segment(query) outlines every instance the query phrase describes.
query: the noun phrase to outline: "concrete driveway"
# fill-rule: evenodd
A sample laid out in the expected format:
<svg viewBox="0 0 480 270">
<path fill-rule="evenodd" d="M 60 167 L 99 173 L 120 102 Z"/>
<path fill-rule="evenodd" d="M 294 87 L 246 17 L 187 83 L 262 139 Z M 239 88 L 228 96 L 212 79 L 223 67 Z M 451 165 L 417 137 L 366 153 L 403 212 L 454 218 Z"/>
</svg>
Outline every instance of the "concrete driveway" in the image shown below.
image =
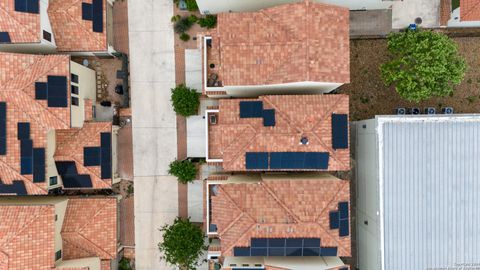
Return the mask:
<svg viewBox="0 0 480 270">
<path fill-rule="evenodd" d="M 410 24 L 414 23 L 415 19 L 418 17 L 422 18 L 422 22 L 421 26 L 426 28 L 430 28 L 439 27 L 440 21 L 439 22 L 440 6 L 440 0 L 405 0 L 394 2 L 392 10 L 392 27 L 395 29 L 407 28 Z"/>
<path fill-rule="evenodd" d="M 168 165 L 177 155 L 176 116 L 170 104 L 170 89 L 175 86 L 174 41 L 174 34 L 171 26 L 170 19 L 173 15 L 173 0 L 128 0 L 130 61 L 131 83 L 134 169 L 135 213 L 136 270 L 167 269 L 175 269 L 160 262 L 160 256 L 157 246 L 162 236 L 158 229 L 166 223 L 171 223 L 178 214 L 178 187 L 176 178 L 167 175 Z"/>
</svg>

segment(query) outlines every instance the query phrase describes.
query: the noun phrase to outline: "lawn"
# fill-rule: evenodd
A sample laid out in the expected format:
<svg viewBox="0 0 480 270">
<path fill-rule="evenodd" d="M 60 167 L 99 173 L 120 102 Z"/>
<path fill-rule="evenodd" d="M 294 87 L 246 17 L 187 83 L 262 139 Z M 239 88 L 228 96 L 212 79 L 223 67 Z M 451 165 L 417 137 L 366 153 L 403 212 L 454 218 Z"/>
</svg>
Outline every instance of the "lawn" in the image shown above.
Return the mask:
<svg viewBox="0 0 480 270">
<path fill-rule="evenodd" d="M 441 98 L 432 98 L 417 104 L 402 100 L 393 87 L 385 87 L 380 77 L 380 72 L 379 68 L 381 64 L 387 61 L 388 57 L 385 39 L 363 40 L 351 40 L 350 46 L 351 82 L 339 88 L 338 93 L 346 94 L 350 95 L 350 116 L 352 121 L 371 118 L 377 115 L 393 114 L 396 107 L 418 107 L 422 109 L 426 107 L 437 107 L 437 114 L 442 107 L 449 106 L 453 107 L 456 113 L 480 113 L 480 37 L 457 37 L 453 39 L 458 43 L 460 52 L 466 59 L 468 67 L 464 81 L 458 86 L 456 86 L 452 96 Z"/>
</svg>

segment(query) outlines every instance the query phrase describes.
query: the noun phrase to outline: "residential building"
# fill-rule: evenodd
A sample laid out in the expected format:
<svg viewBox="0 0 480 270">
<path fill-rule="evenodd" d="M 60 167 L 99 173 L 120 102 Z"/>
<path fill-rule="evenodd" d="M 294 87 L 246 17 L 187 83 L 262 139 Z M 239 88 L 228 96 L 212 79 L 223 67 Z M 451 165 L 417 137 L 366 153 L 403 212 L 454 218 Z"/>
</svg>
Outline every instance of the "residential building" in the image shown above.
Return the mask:
<svg viewBox="0 0 480 270">
<path fill-rule="evenodd" d="M 33 269 L 43 270 L 52 269 L 66 269 L 112 270 L 117 269 L 117 252 L 118 244 L 117 231 L 117 197 L 99 198 L 95 197 L 87 198 L 47 197 L 1 197 L 0 202 L 0 218 L 2 222 L 0 229 L 0 269 L 16 270 Z"/>
<path fill-rule="evenodd" d="M 269 171 L 345 171 L 350 169 L 349 135 L 348 124 L 349 100 L 347 95 L 271 95 L 261 96 L 257 99 L 219 99 L 219 107 L 207 109 L 205 119 L 207 128 L 206 149 L 206 161 L 212 163 L 221 163 L 225 171 L 248 171 L 252 172 Z"/>
<path fill-rule="evenodd" d="M 327 93 L 346 83 L 350 83 L 349 18 L 349 12 L 347 8 L 305 1 L 277 6 L 260 10 L 255 12 L 233 13 L 224 13 L 218 14 L 217 27 L 208 33 L 203 35 L 201 44 L 203 51 L 203 92 L 210 97 L 223 97 L 227 96 L 244 97 L 254 97 L 264 94 L 304 94 Z"/>
<path fill-rule="evenodd" d="M 255 11 L 263 8 L 267 8 L 279 5 L 298 2 L 302 0 L 264 0 L 260 1 L 248 0 L 232 0 L 226 1 L 204 0 L 197 0 L 197 2 L 199 9 L 202 14 L 215 14 L 225 12 L 244 12 Z M 353 10 L 369 10 L 386 9 L 390 8 L 395 0 L 360 0 L 362 1 L 354 0 L 309 0 L 317 3 L 321 3 L 337 5 Z"/>
<path fill-rule="evenodd" d="M 480 172 L 480 142 L 478 138 L 480 131 L 480 115 L 426 115 L 422 116 L 378 116 L 373 119 L 356 122 L 356 148 L 355 152 L 357 191 L 357 224 L 358 268 L 372 270 L 439 269 L 468 268 L 469 263 L 475 264 L 480 261 L 478 224 L 480 220 L 480 205 L 478 176 Z"/>
<path fill-rule="evenodd" d="M 60 188 L 71 189 L 110 189 L 112 184 L 118 181 L 115 173 L 117 169 L 116 156 L 116 127 L 110 122 L 95 122 L 96 93 L 95 71 L 71 61 L 68 55 L 37 55 L 0 53 L 0 195 L 35 195 L 47 194 Z"/>
<path fill-rule="evenodd" d="M 441 25 L 451 27 L 480 27 L 480 0 L 461 0 L 457 1 L 441 1 L 442 6 L 441 19 Z"/>
<path fill-rule="evenodd" d="M 341 180 L 328 174 L 307 173 L 305 174 L 288 174 L 212 175 L 206 183 L 205 197 L 207 234 L 212 239 L 207 257 L 224 269 L 299 270 L 349 269 L 339 257 L 351 257 L 350 220 L 349 200 L 350 196 L 349 181 Z"/>
<path fill-rule="evenodd" d="M 91 55 L 108 56 L 113 53 L 113 1 L 109 0 L 91 0 L 87 1 L 79 0 L 1 0 L 0 5 L 0 51 L 35 53 L 52 53 L 56 52 L 87 56 Z"/>
</svg>

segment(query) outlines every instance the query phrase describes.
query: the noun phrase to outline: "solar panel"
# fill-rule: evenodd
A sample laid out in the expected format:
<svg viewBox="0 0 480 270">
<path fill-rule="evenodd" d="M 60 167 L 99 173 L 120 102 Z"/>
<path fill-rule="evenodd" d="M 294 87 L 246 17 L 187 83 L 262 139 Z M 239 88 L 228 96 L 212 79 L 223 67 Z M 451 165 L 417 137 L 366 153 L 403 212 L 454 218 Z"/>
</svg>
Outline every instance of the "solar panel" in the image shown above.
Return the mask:
<svg viewBox="0 0 480 270">
<path fill-rule="evenodd" d="M 7 129 L 6 125 L 7 123 L 6 116 L 7 112 L 6 103 L 4 102 L 0 102 L 0 155 L 6 155 L 7 149 Z"/>
<path fill-rule="evenodd" d="M 15 0 L 15 11 L 31 13 L 39 13 L 39 0 Z"/>
<path fill-rule="evenodd" d="M 93 14 L 92 16 L 93 10 L 92 4 L 88 3 L 82 3 L 82 19 L 85 20 L 90 20 L 90 22 L 93 18 Z"/>
<path fill-rule="evenodd" d="M 303 247 L 320 247 L 320 239 L 318 238 L 305 238 L 303 242 Z"/>
<path fill-rule="evenodd" d="M 47 78 L 48 84 L 47 89 L 48 87 L 47 96 L 47 103 L 49 107 L 68 107 L 68 103 L 67 96 L 68 98 L 67 89 L 67 78 L 64 76 L 48 76 Z"/>
<path fill-rule="evenodd" d="M 267 242 L 268 242 L 267 238 L 252 238 L 251 241 L 251 246 L 252 248 L 257 247 L 266 247 L 268 246 Z"/>
<path fill-rule="evenodd" d="M 327 152 L 271 152 L 270 155 L 270 169 L 328 169 L 328 165 L 329 155 Z"/>
<path fill-rule="evenodd" d="M 324 170 L 328 169 L 329 156 L 329 152 L 306 152 L 305 157 L 305 164 L 304 168 L 307 169 L 320 169 Z"/>
<path fill-rule="evenodd" d="M 33 151 L 33 182 L 44 182 L 46 173 L 45 168 L 45 149 L 43 148 L 34 148 Z"/>
<path fill-rule="evenodd" d="M 337 247 L 321 247 L 320 250 L 320 256 L 337 256 Z"/>
<path fill-rule="evenodd" d="M 245 154 L 246 162 L 246 169 L 268 169 L 268 153 L 266 152 L 248 152 Z"/>
<path fill-rule="evenodd" d="M 84 165 L 87 166 L 99 166 L 101 163 L 101 148 L 99 147 L 84 147 Z"/>
<path fill-rule="evenodd" d="M 63 175 L 73 175 L 78 174 L 75 162 L 73 161 L 57 161 L 55 162 L 58 173 L 63 177 Z"/>
<path fill-rule="evenodd" d="M 318 247 L 316 248 L 303 248 L 303 256 L 319 256 L 320 254 L 320 248 Z"/>
<path fill-rule="evenodd" d="M 30 139 L 30 123 L 26 122 L 21 122 L 17 123 L 17 128 L 18 132 L 17 137 L 18 140 L 26 140 Z"/>
<path fill-rule="evenodd" d="M 15 11 L 23 12 L 27 12 L 27 1 L 25 0 L 15 0 Z"/>
<path fill-rule="evenodd" d="M 94 0 L 92 1 L 93 11 L 93 19 L 92 17 L 93 23 L 93 32 L 97 32 L 102 33 L 103 31 L 103 1 L 105 0 Z"/>
<path fill-rule="evenodd" d="M 268 241 L 269 248 L 270 247 L 285 247 L 285 245 L 286 239 L 284 238 L 270 238 Z"/>
<path fill-rule="evenodd" d="M 77 175 L 64 175 L 62 176 L 63 186 L 66 188 L 89 188 L 93 187 L 90 175 L 81 175 L 75 174 Z"/>
<path fill-rule="evenodd" d="M 27 195 L 27 192 L 23 181 L 14 180 L 11 185 L 3 184 L 5 183 L 0 182 L 0 194 L 10 194 L 23 195 Z"/>
<path fill-rule="evenodd" d="M 101 178 L 104 179 L 108 179 L 112 177 L 112 173 L 111 146 L 111 133 L 101 133 Z"/>
<path fill-rule="evenodd" d="M 32 174 L 33 172 L 33 161 L 32 157 L 21 157 L 20 159 L 20 163 L 21 167 L 20 170 L 22 175 Z"/>
<path fill-rule="evenodd" d="M 338 229 L 339 227 L 339 212 L 337 211 L 333 211 L 329 213 L 330 229 Z"/>
<path fill-rule="evenodd" d="M 286 241 L 286 247 L 303 247 L 303 238 L 287 238 Z"/>
<path fill-rule="evenodd" d="M 267 110 L 263 110 L 263 125 L 266 126 L 275 126 L 275 110 L 273 109 L 265 109 Z"/>
<path fill-rule="evenodd" d="M 240 101 L 240 118 L 253 118 L 262 117 L 263 115 L 263 102 L 261 101 Z"/>
<path fill-rule="evenodd" d="M 47 98 L 47 88 L 48 90 L 47 83 L 45 82 L 35 82 L 35 99 L 40 100 L 46 100 Z"/>
<path fill-rule="evenodd" d="M 348 116 L 345 114 L 332 114 L 332 120 L 331 118 L 332 124 L 332 147 L 335 149 L 344 149 L 348 148 Z"/>
<path fill-rule="evenodd" d="M 348 202 L 339 202 L 338 205 L 338 207 L 340 215 L 339 219 L 347 219 L 349 214 L 348 211 Z"/>
<path fill-rule="evenodd" d="M 249 254 L 252 256 L 268 256 L 268 249 L 266 247 L 258 248 L 253 248 L 253 246 L 250 250 L 251 253 Z"/>
<path fill-rule="evenodd" d="M 349 223 L 348 219 L 343 219 L 345 220 L 340 220 L 339 225 L 339 236 L 341 237 L 350 235 L 349 234 Z"/>
<path fill-rule="evenodd" d="M 24 139 L 26 140 L 21 140 L 20 148 L 21 156 L 22 157 L 32 157 L 33 153 L 33 141 L 29 139 Z"/>
<path fill-rule="evenodd" d="M 272 248 L 272 247 L 268 249 L 268 256 L 285 256 L 285 250 L 284 246 L 283 248 Z"/>
<path fill-rule="evenodd" d="M 10 43 L 11 41 L 10 36 L 8 32 L 0 32 L 0 43 Z"/>
<path fill-rule="evenodd" d="M 250 256 L 250 248 L 248 247 L 234 247 L 234 256 Z"/>
<path fill-rule="evenodd" d="M 302 256 L 302 254 L 303 248 L 298 248 L 300 247 L 294 248 L 288 248 L 287 246 L 286 251 L 286 256 Z"/>
</svg>

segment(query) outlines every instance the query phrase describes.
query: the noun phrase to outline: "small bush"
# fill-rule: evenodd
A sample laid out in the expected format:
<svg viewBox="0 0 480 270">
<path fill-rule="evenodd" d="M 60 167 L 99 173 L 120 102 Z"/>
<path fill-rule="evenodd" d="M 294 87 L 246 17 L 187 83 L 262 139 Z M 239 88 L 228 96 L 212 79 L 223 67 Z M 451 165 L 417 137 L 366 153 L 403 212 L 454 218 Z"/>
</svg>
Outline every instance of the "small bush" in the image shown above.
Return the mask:
<svg viewBox="0 0 480 270">
<path fill-rule="evenodd" d="M 177 22 L 181 17 L 180 15 L 174 15 L 176 16 L 172 16 L 171 21 L 173 23 Z"/>
<path fill-rule="evenodd" d="M 196 11 L 198 10 L 198 6 L 196 2 L 196 0 L 185 0 L 186 6 L 188 11 Z M 174 4 L 179 8 L 179 6 L 180 0 L 173 0 Z"/>
<path fill-rule="evenodd" d="M 119 263 L 118 268 L 120 270 L 130 270 L 133 268 L 131 268 L 129 260 L 125 258 L 122 258 Z"/>
<path fill-rule="evenodd" d="M 179 37 L 182 41 L 186 42 L 190 40 L 190 35 L 189 35 L 185 33 L 181 33 Z"/>
<path fill-rule="evenodd" d="M 191 16 L 184 16 L 174 22 L 174 31 L 179 34 L 187 32 L 193 25 L 194 23 L 190 17 Z"/>
<path fill-rule="evenodd" d="M 174 110 L 178 114 L 185 116 L 195 115 L 197 113 L 200 102 L 199 98 L 200 94 L 194 89 L 189 88 L 184 85 L 180 85 L 170 90 L 172 91 L 171 100 Z"/>
<path fill-rule="evenodd" d="M 187 160 L 179 161 L 180 160 L 176 160 L 172 162 L 171 162 L 169 166 L 169 170 L 168 173 L 177 177 L 179 182 L 183 183 L 184 184 L 191 182 L 196 179 L 195 178 L 197 173 L 197 170 L 195 166 L 191 161 Z"/>
<path fill-rule="evenodd" d="M 214 15 L 208 15 L 204 17 L 199 19 L 198 22 L 199 25 L 204 28 L 210 29 L 215 27 L 217 22 L 217 17 Z"/>
</svg>

